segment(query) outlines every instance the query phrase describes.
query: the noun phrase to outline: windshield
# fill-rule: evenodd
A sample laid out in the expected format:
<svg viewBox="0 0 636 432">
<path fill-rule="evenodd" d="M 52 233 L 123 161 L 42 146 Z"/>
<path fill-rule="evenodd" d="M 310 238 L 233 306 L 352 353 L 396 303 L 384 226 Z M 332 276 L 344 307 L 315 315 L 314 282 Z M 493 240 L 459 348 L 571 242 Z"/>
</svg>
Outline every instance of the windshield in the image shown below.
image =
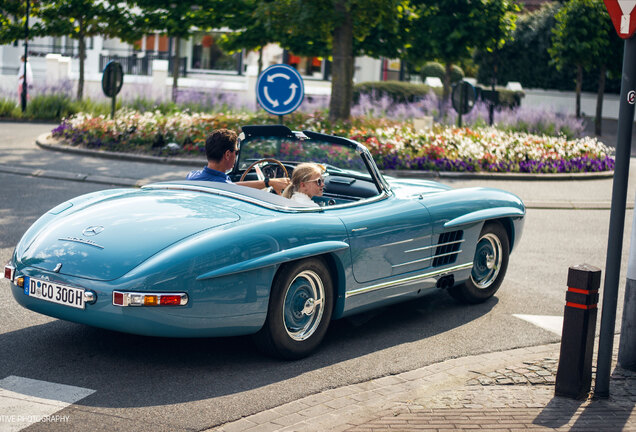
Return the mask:
<svg viewBox="0 0 636 432">
<path fill-rule="evenodd" d="M 240 171 L 245 169 L 256 160 L 264 158 L 273 158 L 285 163 L 290 163 L 294 165 L 301 162 L 312 162 L 324 165 L 328 172 L 350 172 L 365 176 L 369 176 L 368 170 L 354 146 L 317 140 L 302 140 L 285 137 L 256 137 L 241 143 L 238 165 Z"/>
</svg>

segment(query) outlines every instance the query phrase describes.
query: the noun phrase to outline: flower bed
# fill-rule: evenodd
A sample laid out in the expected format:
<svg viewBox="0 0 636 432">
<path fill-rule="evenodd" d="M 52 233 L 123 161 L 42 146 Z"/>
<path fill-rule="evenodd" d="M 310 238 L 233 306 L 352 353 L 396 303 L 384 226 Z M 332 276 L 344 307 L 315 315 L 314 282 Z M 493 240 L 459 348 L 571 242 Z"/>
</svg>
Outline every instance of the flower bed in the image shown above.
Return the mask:
<svg viewBox="0 0 636 432">
<path fill-rule="evenodd" d="M 491 127 L 469 128 L 456 128 L 437 125 L 430 131 L 416 131 L 409 123 L 357 117 L 350 123 L 332 124 L 319 112 L 312 115 L 300 114 L 286 115 L 286 124 L 297 125 L 292 129 L 306 129 L 348 137 L 362 143 L 370 150 L 380 169 L 390 170 L 399 169 L 443 171 L 561 173 L 609 171 L 614 169 L 613 150 L 594 138 L 567 139 L 563 137 L 552 137 L 505 131 Z M 65 120 L 53 131 L 53 135 L 71 145 L 115 151 L 155 154 L 163 154 L 167 143 L 177 143 L 180 147 L 179 156 L 201 156 L 205 154 L 205 138 L 214 129 L 224 127 L 238 130 L 241 125 L 277 123 L 277 118 L 266 114 L 197 114 L 181 113 L 168 116 L 158 112 L 142 114 L 134 111 L 121 110 L 114 120 L 106 117 L 79 114 Z"/>
</svg>

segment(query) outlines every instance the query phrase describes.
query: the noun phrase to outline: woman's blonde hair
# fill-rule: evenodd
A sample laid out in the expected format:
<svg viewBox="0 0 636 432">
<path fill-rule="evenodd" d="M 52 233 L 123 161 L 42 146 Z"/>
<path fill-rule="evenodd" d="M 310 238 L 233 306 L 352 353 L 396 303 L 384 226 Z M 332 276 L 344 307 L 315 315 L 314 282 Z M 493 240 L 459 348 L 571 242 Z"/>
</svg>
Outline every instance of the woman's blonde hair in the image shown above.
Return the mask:
<svg viewBox="0 0 636 432">
<path fill-rule="evenodd" d="M 322 174 L 323 168 L 319 165 L 315 163 L 301 163 L 294 168 L 291 178 L 291 183 L 287 186 L 283 192 L 283 197 L 290 198 L 294 193 L 298 191 L 301 183 L 309 181 L 314 174 Z"/>
</svg>

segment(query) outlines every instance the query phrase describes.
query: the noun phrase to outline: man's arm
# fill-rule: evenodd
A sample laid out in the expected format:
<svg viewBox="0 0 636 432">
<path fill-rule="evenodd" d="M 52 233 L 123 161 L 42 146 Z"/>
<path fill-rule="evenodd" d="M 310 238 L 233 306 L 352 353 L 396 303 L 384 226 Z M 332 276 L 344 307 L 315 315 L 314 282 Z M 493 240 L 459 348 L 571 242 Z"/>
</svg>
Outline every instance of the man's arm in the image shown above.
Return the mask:
<svg viewBox="0 0 636 432">
<path fill-rule="evenodd" d="M 290 183 L 290 179 L 285 177 L 286 178 L 270 178 L 268 182 L 269 186 L 272 186 L 276 192 L 280 194 Z M 266 181 L 258 180 L 252 180 L 248 181 L 237 182 L 236 184 L 243 186 L 251 187 L 255 188 L 260 189 L 267 187 Z"/>
</svg>

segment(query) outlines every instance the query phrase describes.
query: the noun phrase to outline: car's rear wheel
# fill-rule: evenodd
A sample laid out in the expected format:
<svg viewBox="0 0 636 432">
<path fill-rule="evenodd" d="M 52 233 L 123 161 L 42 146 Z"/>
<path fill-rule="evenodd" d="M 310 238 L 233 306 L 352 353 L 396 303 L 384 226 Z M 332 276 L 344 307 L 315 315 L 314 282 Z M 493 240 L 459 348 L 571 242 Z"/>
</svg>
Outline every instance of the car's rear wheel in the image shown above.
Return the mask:
<svg viewBox="0 0 636 432">
<path fill-rule="evenodd" d="M 492 297 L 500 287 L 507 269 L 509 258 L 509 244 L 508 235 L 504 227 L 499 222 L 487 222 L 482 229 L 476 246 L 470 278 L 465 283 L 449 288 L 449 293 L 457 300 L 469 303 L 480 303 Z"/>
<path fill-rule="evenodd" d="M 279 272 L 275 278 L 271 290 L 268 313 L 264 326 L 255 336 L 255 340 L 258 346 L 268 354 L 287 359 L 297 359 L 307 356 L 315 350 L 323 339 L 330 321 L 333 307 L 333 289 L 330 274 L 323 260 L 319 258 L 312 258 L 285 265 Z"/>
</svg>

